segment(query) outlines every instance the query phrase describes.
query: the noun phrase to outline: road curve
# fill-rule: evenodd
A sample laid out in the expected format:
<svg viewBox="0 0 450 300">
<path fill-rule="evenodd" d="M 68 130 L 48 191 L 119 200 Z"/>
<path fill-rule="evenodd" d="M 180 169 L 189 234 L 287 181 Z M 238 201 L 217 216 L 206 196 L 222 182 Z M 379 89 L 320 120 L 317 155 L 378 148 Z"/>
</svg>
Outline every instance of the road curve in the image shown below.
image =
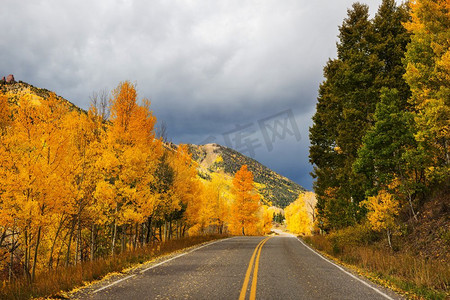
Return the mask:
<svg viewBox="0 0 450 300">
<path fill-rule="evenodd" d="M 132 274 L 102 286 L 96 285 L 75 295 L 75 299 L 268 299 L 401 299 L 394 292 L 384 289 L 356 276 L 323 258 L 296 238 L 289 236 L 276 236 L 271 238 L 263 237 L 236 237 L 209 244 L 199 249 L 177 256 L 166 262 L 136 271 Z"/>
</svg>

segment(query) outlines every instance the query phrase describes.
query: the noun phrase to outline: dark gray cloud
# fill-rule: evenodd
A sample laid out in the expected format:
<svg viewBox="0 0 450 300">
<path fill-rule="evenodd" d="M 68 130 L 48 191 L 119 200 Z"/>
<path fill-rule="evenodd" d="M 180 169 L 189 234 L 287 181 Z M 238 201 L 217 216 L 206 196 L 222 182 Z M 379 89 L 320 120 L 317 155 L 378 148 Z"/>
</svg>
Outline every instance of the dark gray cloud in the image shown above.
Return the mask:
<svg viewBox="0 0 450 300">
<path fill-rule="evenodd" d="M 199 143 L 209 136 L 223 137 L 223 133 L 233 129 L 236 124 L 256 123 L 261 119 L 288 109 L 294 113 L 302 137 L 300 141 L 289 137 L 278 139 L 271 151 L 263 147 L 256 149 L 255 159 L 308 188 L 312 187 L 311 168 L 308 162 L 308 130 L 314 110 L 318 86 L 322 79 L 322 69 L 328 58 L 335 56 L 337 30 L 353 1 L 320 0 L 252 1 L 233 0 L 221 1 L 130 1 L 104 1 L 57 0 L 23 1 L 3 0 L 0 12 L 0 74 L 13 73 L 17 79 L 52 90 L 83 108 L 89 107 L 89 96 L 93 91 L 114 88 L 122 80 L 136 82 L 140 96 L 151 99 L 154 112 L 159 119 L 167 122 L 172 139 L 176 142 Z M 366 1 L 374 13 L 381 0 Z"/>
</svg>

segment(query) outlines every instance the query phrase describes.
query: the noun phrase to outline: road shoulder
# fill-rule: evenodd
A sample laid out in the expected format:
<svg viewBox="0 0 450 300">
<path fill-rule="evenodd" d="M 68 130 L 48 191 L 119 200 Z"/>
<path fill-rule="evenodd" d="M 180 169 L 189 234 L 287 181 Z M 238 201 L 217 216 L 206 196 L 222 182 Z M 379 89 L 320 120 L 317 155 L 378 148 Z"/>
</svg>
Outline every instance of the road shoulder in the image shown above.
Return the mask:
<svg viewBox="0 0 450 300">
<path fill-rule="evenodd" d="M 379 283 L 375 282 L 369 277 L 365 276 L 364 272 L 353 266 L 348 265 L 343 263 L 336 258 L 321 252 L 309 245 L 300 237 L 287 233 L 289 235 L 296 238 L 304 247 L 308 249 L 322 259 L 335 267 L 352 278 L 358 281 L 364 285 L 371 289 L 386 299 L 392 300 L 397 299 L 406 299 L 397 292 L 386 286 L 380 285 Z"/>
<path fill-rule="evenodd" d="M 113 286 L 118 283 L 125 281 L 154 268 L 169 262 L 173 260 L 198 250 L 211 245 L 234 238 L 230 237 L 228 238 L 223 238 L 216 240 L 206 242 L 159 256 L 149 261 L 131 267 L 123 270 L 120 272 L 114 272 L 107 275 L 99 280 L 86 283 L 83 287 L 78 287 L 67 293 L 68 298 L 73 299 L 80 299 L 84 298 L 88 295 L 96 293 Z"/>
</svg>

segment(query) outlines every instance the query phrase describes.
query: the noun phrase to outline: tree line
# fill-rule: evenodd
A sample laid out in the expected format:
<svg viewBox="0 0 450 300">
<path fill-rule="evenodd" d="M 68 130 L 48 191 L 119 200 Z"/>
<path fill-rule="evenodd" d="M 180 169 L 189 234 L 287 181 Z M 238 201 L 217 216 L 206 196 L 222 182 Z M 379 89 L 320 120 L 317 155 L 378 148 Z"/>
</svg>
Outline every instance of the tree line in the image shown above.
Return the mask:
<svg viewBox="0 0 450 300">
<path fill-rule="evenodd" d="M 329 60 L 324 68 L 324 81 L 320 86 L 316 111 L 310 131 L 310 160 L 313 165 L 314 187 L 318 200 L 318 227 L 326 232 L 353 225 L 368 219 L 379 229 L 387 230 L 389 237 L 390 218 L 402 214 L 408 218 L 415 219 L 427 192 L 439 186 L 448 185 L 449 174 L 450 58 L 450 8 L 447 0 L 417 0 L 398 5 L 394 0 L 383 0 L 374 18 L 370 20 L 368 6 L 358 3 L 353 4 L 339 29 L 339 40 L 337 44 L 337 58 Z"/>
</svg>

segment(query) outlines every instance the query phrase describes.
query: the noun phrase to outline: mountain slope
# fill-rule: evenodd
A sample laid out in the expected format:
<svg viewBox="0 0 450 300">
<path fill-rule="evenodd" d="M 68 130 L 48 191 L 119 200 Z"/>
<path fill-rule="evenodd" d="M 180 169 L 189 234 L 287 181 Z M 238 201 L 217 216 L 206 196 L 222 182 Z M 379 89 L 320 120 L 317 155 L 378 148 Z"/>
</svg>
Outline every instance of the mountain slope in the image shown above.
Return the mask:
<svg viewBox="0 0 450 300">
<path fill-rule="evenodd" d="M 39 88 L 27 83 L 22 81 L 11 83 L 4 83 L 0 80 L 0 93 L 7 95 L 10 102 L 17 103 L 20 97 L 24 96 L 28 97 L 30 101 L 36 102 L 46 100 L 53 92 L 43 88 Z M 62 97 L 55 94 L 56 98 L 61 101 L 66 103 L 71 110 L 75 110 L 79 112 L 85 112 L 85 111 L 69 101 Z"/>
<path fill-rule="evenodd" d="M 188 145 L 192 154 L 192 158 L 199 163 L 199 175 L 207 179 L 211 173 L 222 172 L 231 177 L 245 164 L 253 173 L 257 188 L 260 194 L 267 200 L 271 202 L 275 206 L 284 208 L 296 199 L 301 192 L 306 190 L 296 183 L 266 167 L 257 161 L 242 154 L 232 149 L 216 144 L 208 144 L 200 146 L 192 145 Z"/>
</svg>

